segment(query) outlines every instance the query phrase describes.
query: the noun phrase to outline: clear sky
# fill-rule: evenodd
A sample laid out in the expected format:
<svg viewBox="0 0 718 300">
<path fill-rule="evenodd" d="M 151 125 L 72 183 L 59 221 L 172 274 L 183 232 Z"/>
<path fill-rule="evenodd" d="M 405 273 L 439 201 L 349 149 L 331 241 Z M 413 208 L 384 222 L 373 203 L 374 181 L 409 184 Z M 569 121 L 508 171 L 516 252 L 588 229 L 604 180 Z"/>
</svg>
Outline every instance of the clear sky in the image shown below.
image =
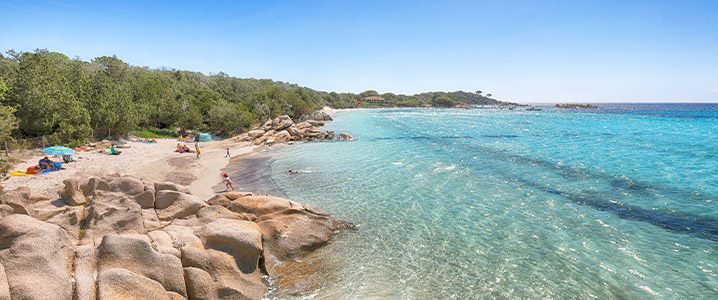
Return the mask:
<svg viewBox="0 0 718 300">
<path fill-rule="evenodd" d="M 223 72 L 236 77 L 270 78 L 326 91 L 359 92 L 370 89 L 385 92 L 412 94 L 424 91 L 483 90 L 502 100 L 527 103 L 536 102 L 718 102 L 718 1 L 609 1 L 603 0 L 529 1 L 253 1 L 17 1 L 0 0 L 0 50 L 30 51 L 43 48 L 88 61 L 95 57 L 113 54 L 133 66 L 164 67 L 211 73 Z"/>
</svg>

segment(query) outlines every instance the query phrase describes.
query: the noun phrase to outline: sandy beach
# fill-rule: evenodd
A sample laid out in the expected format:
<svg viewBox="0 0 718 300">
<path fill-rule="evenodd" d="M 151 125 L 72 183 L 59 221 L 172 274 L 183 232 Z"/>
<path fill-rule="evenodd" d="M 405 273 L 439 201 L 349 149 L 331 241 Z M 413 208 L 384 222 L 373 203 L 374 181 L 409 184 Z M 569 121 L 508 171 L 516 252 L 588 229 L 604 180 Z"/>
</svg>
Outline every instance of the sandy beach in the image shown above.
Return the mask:
<svg viewBox="0 0 718 300">
<path fill-rule="evenodd" d="M 248 143 L 241 143 L 231 139 L 199 143 L 201 152 L 199 160 L 194 153 L 180 153 L 174 152 L 179 141 L 172 139 L 158 139 L 156 144 L 147 144 L 131 141 L 125 141 L 131 148 L 117 148 L 123 152 L 119 155 L 109 155 L 100 153 L 96 151 L 76 153 L 77 161 L 63 164 L 63 169 L 59 171 L 37 176 L 10 176 L 3 184 L 6 190 L 10 190 L 23 186 L 30 187 L 35 194 L 41 194 L 54 199 L 58 196 L 57 192 L 63 185 L 63 180 L 74 177 L 81 178 L 111 174 L 131 175 L 141 178 L 146 178 L 157 181 L 168 181 L 188 186 L 192 194 L 202 199 L 206 199 L 217 193 L 211 188 L 222 182 L 220 170 L 228 164 L 229 158 L 225 157 L 228 147 L 233 158 L 251 152 L 255 147 Z M 37 155 L 25 159 L 14 166 L 12 170 L 25 170 L 29 166 L 36 164 L 45 155 Z M 50 157 L 55 161 L 62 161 L 60 157 Z M 188 147 L 194 149 L 194 143 L 187 143 Z M 234 186 L 238 191 L 242 187 Z"/>
</svg>

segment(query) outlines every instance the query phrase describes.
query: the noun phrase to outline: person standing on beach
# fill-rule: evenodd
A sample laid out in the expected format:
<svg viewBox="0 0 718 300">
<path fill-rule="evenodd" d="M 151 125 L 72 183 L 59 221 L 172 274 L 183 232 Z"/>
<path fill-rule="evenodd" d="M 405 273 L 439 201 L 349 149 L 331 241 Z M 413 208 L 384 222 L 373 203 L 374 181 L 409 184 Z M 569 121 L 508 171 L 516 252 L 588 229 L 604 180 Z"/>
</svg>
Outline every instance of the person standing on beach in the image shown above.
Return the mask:
<svg viewBox="0 0 718 300">
<path fill-rule="evenodd" d="M 226 190 L 227 189 L 231 188 L 234 192 L 234 189 L 232 185 L 232 183 L 227 174 L 226 173 L 224 174 L 223 175 L 226 186 Z"/>
<path fill-rule="evenodd" d="M 200 150 L 199 145 L 197 140 L 195 140 L 195 148 L 197 153 L 196 156 L 198 160 L 200 155 Z"/>
<path fill-rule="evenodd" d="M 227 148 L 227 150 L 225 158 L 231 158 L 230 152 L 230 148 Z"/>
</svg>

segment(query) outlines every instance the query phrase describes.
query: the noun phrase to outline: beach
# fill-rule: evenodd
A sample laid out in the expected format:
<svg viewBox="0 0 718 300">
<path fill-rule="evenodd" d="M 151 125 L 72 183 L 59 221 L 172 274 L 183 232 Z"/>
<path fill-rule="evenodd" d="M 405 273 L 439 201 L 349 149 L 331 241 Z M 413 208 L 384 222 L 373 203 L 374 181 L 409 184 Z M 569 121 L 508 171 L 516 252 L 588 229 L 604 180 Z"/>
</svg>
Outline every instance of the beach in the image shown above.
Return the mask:
<svg viewBox="0 0 718 300">
<path fill-rule="evenodd" d="M 223 181 L 220 170 L 228 164 L 229 158 L 225 158 L 228 147 L 233 158 L 250 152 L 257 147 L 247 143 L 243 143 L 230 139 L 207 142 L 200 142 L 201 157 L 197 159 L 195 153 L 178 153 L 174 151 L 179 141 L 172 139 L 157 139 L 157 143 L 147 144 L 129 140 L 123 141 L 131 148 L 118 148 L 122 153 L 118 155 L 110 155 L 99 153 L 95 151 L 85 151 L 76 153 L 77 161 L 63 164 L 63 169 L 55 172 L 37 176 L 10 176 L 3 184 L 6 190 L 11 190 L 23 186 L 30 187 L 34 194 L 41 194 L 53 199 L 57 198 L 57 191 L 63 187 L 63 180 L 70 178 L 86 178 L 114 174 L 129 175 L 161 182 L 171 182 L 188 186 L 192 194 L 203 200 L 210 198 L 218 191 L 212 188 Z M 46 155 L 38 154 L 23 159 L 10 170 L 24 170 L 35 164 Z M 49 156 L 53 161 L 62 161 L 62 158 Z M 194 149 L 193 143 L 185 143 L 189 148 Z M 242 187 L 235 186 L 239 191 Z"/>
</svg>

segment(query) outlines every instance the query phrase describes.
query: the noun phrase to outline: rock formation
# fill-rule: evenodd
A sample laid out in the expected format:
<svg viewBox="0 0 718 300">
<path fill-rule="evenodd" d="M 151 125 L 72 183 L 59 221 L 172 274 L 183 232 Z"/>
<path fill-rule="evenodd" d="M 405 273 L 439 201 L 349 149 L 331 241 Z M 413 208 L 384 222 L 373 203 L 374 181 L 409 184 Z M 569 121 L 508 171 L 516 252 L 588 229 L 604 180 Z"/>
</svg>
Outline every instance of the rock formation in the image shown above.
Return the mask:
<svg viewBox="0 0 718 300">
<path fill-rule="evenodd" d="M 290 117 L 285 114 L 274 119 L 268 120 L 262 125 L 238 136 L 236 140 L 244 142 L 251 142 L 256 145 L 271 145 L 277 143 L 283 143 L 293 141 L 332 140 L 335 135 L 333 131 L 322 131 L 316 128 L 325 125 L 324 121 L 311 119 L 298 123 L 294 123 Z M 327 119 L 331 120 L 331 116 Z"/>
<path fill-rule="evenodd" d="M 300 116 L 297 120 L 300 122 L 309 121 L 307 120 L 327 121 L 331 121 L 333 120 L 331 116 L 325 112 L 323 111 L 319 111 L 311 115 L 304 115 Z"/>
<path fill-rule="evenodd" d="M 59 191 L 60 199 L 52 200 L 33 196 L 28 188 L 20 188 L 0 194 L 0 299 L 169 299 L 261 299 L 268 289 L 260 277 L 264 273 L 273 278 L 277 276 L 274 270 L 303 256 L 328 242 L 335 233 L 351 225 L 335 219 L 311 206 L 281 198 L 237 192 L 216 195 L 206 201 L 202 201 L 191 195 L 185 187 L 170 183 L 158 183 L 129 176 L 113 176 L 100 178 L 91 178 L 81 183 L 76 179 L 66 179 L 64 188 Z M 272 129 L 289 123 L 281 120 Z"/>
<path fill-rule="evenodd" d="M 558 108 L 565 108 L 584 109 L 597 109 L 602 107 L 590 104 L 556 104 L 555 107 Z"/>
</svg>

